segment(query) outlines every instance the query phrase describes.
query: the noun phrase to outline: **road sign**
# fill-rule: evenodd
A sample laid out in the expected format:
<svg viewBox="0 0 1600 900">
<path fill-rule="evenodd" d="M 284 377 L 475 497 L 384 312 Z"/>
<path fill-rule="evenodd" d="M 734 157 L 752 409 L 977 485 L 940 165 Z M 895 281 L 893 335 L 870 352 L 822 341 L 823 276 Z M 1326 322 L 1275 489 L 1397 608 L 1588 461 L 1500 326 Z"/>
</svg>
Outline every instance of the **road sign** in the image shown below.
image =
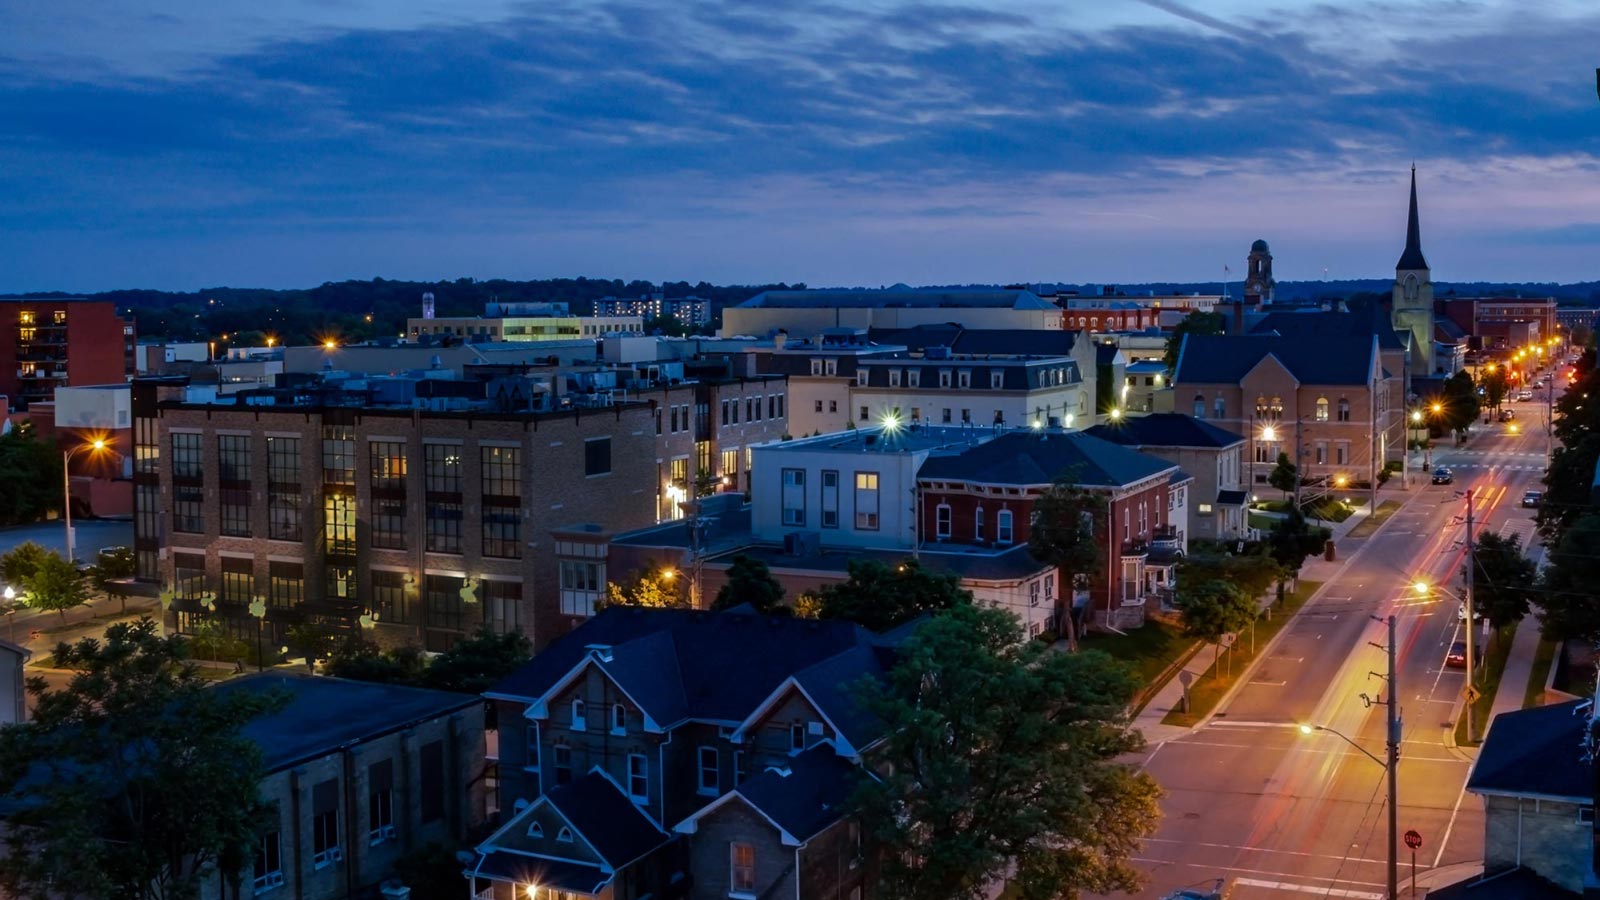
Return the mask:
<svg viewBox="0 0 1600 900">
<path fill-rule="evenodd" d="M 1462 695 L 1468 703 L 1475 703 L 1481 696 L 1480 692 L 1472 685 L 1467 685 L 1463 690 Z"/>
<path fill-rule="evenodd" d="M 1404 835 L 1404 841 L 1407 847 L 1413 850 L 1421 849 L 1423 843 L 1421 834 L 1415 830 L 1407 830 Z"/>
</svg>

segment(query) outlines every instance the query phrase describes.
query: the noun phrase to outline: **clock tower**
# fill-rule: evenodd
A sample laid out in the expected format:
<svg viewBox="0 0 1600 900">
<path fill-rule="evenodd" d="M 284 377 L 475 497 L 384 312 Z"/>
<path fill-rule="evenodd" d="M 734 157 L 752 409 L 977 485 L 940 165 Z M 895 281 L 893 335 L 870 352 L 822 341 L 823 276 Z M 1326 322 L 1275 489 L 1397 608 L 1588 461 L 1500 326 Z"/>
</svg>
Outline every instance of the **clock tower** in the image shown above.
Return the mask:
<svg viewBox="0 0 1600 900">
<path fill-rule="evenodd" d="M 1411 173 L 1410 199 L 1405 249 L 1397 263 L 1395 280 L 1392 290 L 1392 323 L 1394 328 L 1409 344 L 1410 372 L 1425 377 L 1434 373 L 1434 316 L 1431 271 L 1421 249 L 1415 166 Z"/>
<path fill-rule="evenodd" d="M 1244 281 L 1243 295 L 1245 304 L 1249 306 L 1258 306 L 1272 303 L 1275 283 L 1272 273 L 1272 258 L 1267 241 L 1258 239 L 1252 243 L 1247 260 L 1247 270 Z"/>
</svg>

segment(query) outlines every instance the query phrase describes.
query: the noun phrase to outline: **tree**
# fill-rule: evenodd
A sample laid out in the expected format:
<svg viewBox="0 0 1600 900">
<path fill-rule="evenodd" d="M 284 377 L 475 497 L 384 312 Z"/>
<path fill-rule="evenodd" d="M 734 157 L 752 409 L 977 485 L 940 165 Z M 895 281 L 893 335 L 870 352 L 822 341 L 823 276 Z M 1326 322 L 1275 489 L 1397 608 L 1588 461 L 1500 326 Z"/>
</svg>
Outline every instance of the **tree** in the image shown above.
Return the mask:
<svg viewBox="0 0 1600 900">
<path fill-rule="evenodd" d="M 303 657 L 309 670 L 314 672 L 316 661 L 330 658 L 338 646 L 337 637 L 331 629 L 318 623 L 310 622 L 302 622 L 289 627 L 284 634 L 285 644 L 289 649 L 289 655 Z"/>
<path fill-rule="evenodd" d="M 1164 362 L 1169 373 L 1175 373 L 1179 355 L 1185 335 L 1191 334 L 1202 335 L 1218 335 L 1223 333 L 1226 324 L 1222 313 L 1194 310 L 1175 326 L 1166 343 Z"/>
<path fill-rule="evenodd" d="M 1291 509 L 1288 514 L 1275 522 L 1268 536 L 1267 543 L 1270 554 L 1280 567 L 1279 593 L 1281 598 L 1283 578 L 1296 577 L 1306 558 L 1322 551 L 1330 533 L 1325 528 L 1312 528 L 1298 509 Z"/>
<path fill-rule="evenodd" d="M 1508 391 L 1508 384 L 1506 370 L 1502 367 L 1496 366 L 1493 370 L 1482 374 L 1480 381 L 1483 388 L 1485 405 L 1490 408 L 1498 410 L 1502 405 Z"/>
<path fill-rule="evenodd" d="M 1543 630 L 1547 636 L 1557 640 L 1578 639 L 1592 642 L 1600 639 L 1600 603 L 1595 602 L 1595 586 L 1600 584 L 1600 512 L 1588 512 L 1568 526 L 1550 556 L 1550 563 L 1545 573 L 1543 605 Z"/>
<path fill-rule="evenodd" d="M 1258 598 L 1271 588 L 1283 575 L 1279 563 L 1258 546 L 1255 551 L 1242 554 L 1225 554 L 1197 552 L 1191 541 L 1191 554 L 1179 561 L 1177 573 L 1178 584 L 1197 583 L 1215 580 L 1227 582 L 1237 588 L 1248 597 Z"/>
<path fill-rule="evenodd" d="M 448 650 L 432 660 L 421 680 L 423 687 L 479 695 L 488 690 L 527 662 L 532 654 L 531 642 L 520 631 L 496 632 L 484 624 L 471 636 L 457 642 Z"/>
<path fill-rule="evenodd" d="M 19 524 L 37 521 L 50 511 L 59 509 L 62 501 L 62 460 L 54 442 L 38 439 L 33 427 L 15 428 L 11 433 L 0 435 L 0 524 Z"/>
<path fill-rule="evenodd" d="M 26 541 L 17 545 L 0 557 L 0 577 L 9 585 L 21 586 L 25 580 L 33 575 L 43 560 L 52 553 L 35 542 Z"/>
<path fill-rule="evenodd" d="M 1005 611 L 974 604 L 961 604 L 933 615 L 907 640 L 887 677 L 862 688 L 863 706 L 883 723 L 884 738 L 875 759 L 880 779 L 864 778 L 852 801 L 865 833 L 884 849 L 883 894 L 896 900 L 976 900 L 1003 878 L 1024 898 L 1064 897 L 1138 889 L 1140 877 L 1128 860 L 1159 822 L 1159 788 L 1149 776 L 1116 760 L 1144 744 L 1126 712 L 1137 685 L 1131 670 L 1100 652 L 1061 654 L 1038 642 L 1026 641 L 1016 618 Z"/>
<path fill-rule="evenodd" d="M 1252 624 L 1258 614 L 1257 600 L 1227 581 L 1213 579 L 1190 584 L 1180 580 L 1176 599 L 1186 635 L 1202 639 L 1215 645 L 1228 633 L 1236 634 Z M 1214 664 L 1219 650 L 1214 646 Z"/>
<path fill-rule="evenodd" d="M 103 641 L 90 638 L 54 650 L 56 665 L 76 671 L 66 687 L 52 691 L 42 677 L 29 678 L 27 688 L 36 704 L 32 720 L 0 730 L 0 795 L 7 810 L 6 853 L 0 856 L 0 884 L 10 896 L 159 900 L 189 900 L 199 895 L 202 884 L 241 870 L 250 862 L 266 810 L 257 793 L 263 771 L 260 748 L 239 731 L 252 718 L 277 707 L 282 699 L 253 692 L 214 692 L 187 659 L 184 639 L 160 637 L 152 619 L 109 626 Z"/>
<path fill-rule="evenodd" d="M 1521 620 L 1527 614 L 1537 570 L 1533 561 L 1524 555 L 1519 536 L 1503 537 L 1492 531 L 1486 530 L 1477 537 L 1473 553 L 1475 565 L 1472 593 L 1474 612 L 1487 618 L 1495 631 Z"/>
<path fill-rule="evenodd" d="M 23 579 L 22 583 L 27 592 L 29 605 L 39 609 L 58 612 L 64 624 L 66 611 L 84 604 L 88 598 L 88 591 L 83 577 L 76 566 L 58 554 L 51 552 L 41 559 L 32 574 Z"/>
<path fill-rule="evenodd" d="M 1445 381 L 1440 398 L 1441 409 L 1436 418 L 1436 423 L 1458 434 L 1464 433 L 1470 425 L 1476 422 L 1481 411 L 1476 386 L 1470 374 L 1464 369 Z"/>
<path fill-rule="evenodd" d="M 1287 496 L 1295 491 L 1299 482 L 1299 476 L 1297 468 L 1285 452 L 1280 452 L 1276 461 L 1276 465 L 1269 475 L 1269 484 Z"/>
<path fill-rule="evenodd" d="M 421 683 L 427 666 L 427 661 L 421 649 L 410 645 L 386 649 L 359 636 L 353 635 L 336 643 L 326 663 L 327 674 L 337 677 L 378 683 L 416 685 Z"/>
<path fill-rule="evenodd" d="M 960 587 L 960 577 L 950 573 L 938 573 L 924 569 L 916 560 L 908 559 L 893 567 L 874 560 L 852 560 L 848 565 L 848 578 L 844 583 L 824 585 L 817 593 L 819 600 L 818 618 L 827 619 L 847 619 L 875 632 L 886 631 L 926 613 L 948 609 L 971 601 L 971 594 Z"/>
<path fill-rule="evenodd" d="M 623 605 L 664 608 L 689 608 L 691 604 L 685 579 L 672 569 L 664 569 L 657 572 L 641 572 L 625 582 L 610 582 L 607 586 L 607 595 L 604 605 Z"/>
<path fill-rule="evenodd" d="M 132 577 L 136 572 L 136 558 L 130 547 L 118 547 L 98 553 L 96 564 L 89 569 L 88 576 L 91 582 L 96 589 L 109 595 L 115 581 Z M 126 613 L 126 593 L 119 593 L 122 603 L 122 611 Z"/>
<path fill-rule="evenodd" d="M 765 614 L 784 614 L 791 611 L 783 603 L 784 589 L 772 576 L 766 563 L 743 554 L 734 556 L 727 572 L 727 581 L 719 590 L 711 606 L 712 610 L 721 610 L 748 603 L 758 612 Z"/>
<path fill-rule="evenodd" d="M 1065 618 L 1068 645 L 1076 649 L 1078 636 L 1078 613 L 1074 603 L 1077 585 L 1089 583 L 1104 570 L 1103 544 L 1096 538 L 1096 522 L 1105 523 L 1109 509 L 1104 496 L 1080 487 L 1072 481 L 1070 473 L 1059 476 L 1035 503 L 1029 535 L 1029 552 L 1034 559 L 1056 568 L 1060 589 L 1057 594 L 1068 603 Z"/>
</svg>

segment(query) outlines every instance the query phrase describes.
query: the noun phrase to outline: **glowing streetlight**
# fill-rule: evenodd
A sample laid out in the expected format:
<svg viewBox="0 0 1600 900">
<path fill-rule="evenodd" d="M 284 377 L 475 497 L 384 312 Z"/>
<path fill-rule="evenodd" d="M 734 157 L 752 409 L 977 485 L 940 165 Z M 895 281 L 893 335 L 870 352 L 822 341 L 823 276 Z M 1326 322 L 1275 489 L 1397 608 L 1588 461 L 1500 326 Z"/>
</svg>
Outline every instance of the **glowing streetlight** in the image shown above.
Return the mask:
<svg viewBox="0 0 1600 900">
<path fill-rule="evenodd" d="M 1412 423 L 1420 425 L 1423 420 L 1423 413 L 1419 410 L 1413 410 L 1411 417 Z"/>
<path fill-rule="evenodd" d="M 661 577 L 663 580 L 670 581 L 676 576 L 675 570 L 671 568 L 664 568 L 661 573 Z"/>
<path fill-rule="evenodd" d="M 1273 426 L 1269 425 L 1262 428 L 1262 439 L 1269 442 L 1275 441 L 1277 439 L 1276 430 Z"/>
<path fill-rule="evenodd" d="M 269 348 L 273 348 L 276 342 L 276 338 L 269 335 L 266 339 L 266 346 Z"/>
<path fill-rule="evenodd" d="M 96 439 L 89 443 L 82 444 L 63 452 L 63 511 L 66 541 L 66 558 L 70 563 L 75 559 L 74 536 L 71 521 L 70 463 L 72 457 L 81 451 L 89 450 L 94 454 L 106 449 L 107 443 L 104 439 Z"/>
<path fill-rule="evenodd" d="M 1431 408 L 1433 413 L 1438 414 L 1442 413 L 1442 404 L 1438 402 L 1433 403 Z"/>
<path fill-rule="evenodd" d="M 1113 407 L 1109 412 L 1109 418 L 1113 421 L 1119 420 L 1121 418 L 1122 412 L 1119 408 Z"/>
<path fill-rule="evenodd" d="M 330 351 L 337 349 L 338 345 L 337 341 L 330 339 L 326 339 L 323 343 L 324 349 Z"/>
</svg>

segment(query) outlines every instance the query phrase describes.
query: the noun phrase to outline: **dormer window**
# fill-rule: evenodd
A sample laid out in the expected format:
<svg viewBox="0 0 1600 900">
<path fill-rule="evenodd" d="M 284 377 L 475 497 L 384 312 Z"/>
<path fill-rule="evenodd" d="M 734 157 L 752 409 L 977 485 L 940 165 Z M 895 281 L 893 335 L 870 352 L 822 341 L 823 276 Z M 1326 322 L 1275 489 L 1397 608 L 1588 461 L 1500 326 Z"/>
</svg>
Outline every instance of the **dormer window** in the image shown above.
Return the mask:
<svg viewBox="0 0 1600 900">
<path fill-rule="evenodd" d="M 585 731 L 587 726 L 586 715 L 586 706 L 583 700 L 573 700 L 571 704 L 571 729 L 575 731 Z"/>
<path fill-rule="evenodd" d="M 627 711 L 625 705 L 619 703 L 612 706 L 611 727 L 612 733 L 620 735 L 626 733 L 627 717 Z"/>
<path fill-rule="evenodd" d="M 869 370 L 865 368 L 857 370 L 857 386 L 867 386 L 868 384 Z"/>
<path fill-rule="evenodd" d="M 896 368 L 889 370 L 889 387 L 899 387 L 901 382 L 901 370 Z"/>
<path fill-rule="evenodd" d="M 1004 370 L 991 370 L 991 389 L 1001 389 L 1004 385 Z"/>
<path fill-rule="evenodd" d="M 527 831 L 527 836 L 531 838 L 540 839 L 544 838 L 544 830 L 541 823 L 537 822 L 533 822 L 529 827 Z"/>
</svg>

